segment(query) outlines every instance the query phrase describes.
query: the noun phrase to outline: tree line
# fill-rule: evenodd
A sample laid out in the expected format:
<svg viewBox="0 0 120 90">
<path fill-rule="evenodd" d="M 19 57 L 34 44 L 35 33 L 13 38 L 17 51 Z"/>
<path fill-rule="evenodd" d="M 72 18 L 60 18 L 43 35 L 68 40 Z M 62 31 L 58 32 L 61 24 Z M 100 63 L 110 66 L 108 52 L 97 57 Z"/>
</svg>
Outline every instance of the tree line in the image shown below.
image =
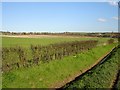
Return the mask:
<svg viewBox="0 0 120 90">
<path fill-rule="evenodd" d="M 2 33 L 4 35 L 58 35 L 71 36 L 83 36 L 96 37 L 107 37 L 116 38 L 120 38 L 120 33 L 118 32 L 106 32 L 104 33 L 100 32 L 96 33 L 98 32 L 93 33 L 89 33 L 75 32 L 54 32 L 56 33 L 50 32 L 12 32 L 6 31 L 8 32 L 0 31 L 0 33 Z"/>
</svg>

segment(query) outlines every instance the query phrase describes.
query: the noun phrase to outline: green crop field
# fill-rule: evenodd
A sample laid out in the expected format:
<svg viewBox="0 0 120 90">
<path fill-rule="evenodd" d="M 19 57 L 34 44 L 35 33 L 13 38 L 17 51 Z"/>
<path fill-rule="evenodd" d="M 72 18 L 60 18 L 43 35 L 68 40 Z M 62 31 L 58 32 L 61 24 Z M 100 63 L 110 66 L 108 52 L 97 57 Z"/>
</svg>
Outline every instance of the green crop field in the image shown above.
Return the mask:
<svg viewBox="0 0 120 90">
<path fill-rule="evenodd" d="M 78 40 L 76 41 L 85 40 L 99 40 L 102 44 L 102 42 L 106 42 L 109 38 L 89 38 L 79 37 L 81 38 L 75 37 L 77 38 L 69 37 L 52 37 L 48 38 L 50 37 L 47 37 L 43 38 L 45 37 L 41 38 L 43 37 L 39 38 L 22 38 L 8 37 L 2 37 L 2 47 L 10 47 L 19 46 L 26 47 L 30 47 L 31 43 L 33 45 L 38 45 L 39 44 L 43 45 L 47 45 L 55 43 L 67 42 L 71 41 L 75 41 Z"/>
</svg>

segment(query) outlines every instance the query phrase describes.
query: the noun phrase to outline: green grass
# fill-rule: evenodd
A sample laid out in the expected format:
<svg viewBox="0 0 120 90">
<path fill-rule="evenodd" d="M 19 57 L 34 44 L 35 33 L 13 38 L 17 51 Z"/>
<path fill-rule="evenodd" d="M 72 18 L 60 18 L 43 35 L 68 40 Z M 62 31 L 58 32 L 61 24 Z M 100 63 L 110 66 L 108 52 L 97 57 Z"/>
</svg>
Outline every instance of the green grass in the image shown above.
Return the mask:
<svg viewBox="0 0 120 90">
<path fill-rule="evenodd" d="M 2 37 L 2 47 L 10 47 L 19 46 L 26 47 L 30 47 L 31 43 L 33 45 L 38 45 L 39 44 L 43 45 L 47 45 L 55 43 L 68 42 L 68 41 L 83 40 L 99 40 L 101 44 L 102 43 L 105 42 L 110 38 L 86 38 L 82 37 L 84 38 L 80 38 L 66 37 L 52 37 L 48 38 L 48 37 L 43 38 L 45 37 L 41 38 L 22 38 L 8 37 Z"/>
<path fill-rule="evenodd" d="M 118 88 L 118 90 L 120 89 L 120 77 L 119 75 L 119 79 L 117 83 L 116 88 Z"/>
<path fill-rule="evenodd" d="M 118 88 L 118 90 L 120 89 L 120 74 L 119 75 L 118 81 L 116 86 L 116 88 Z M 119 66 L 118 67 L 120 71 L 120 56 L 118 57 L 118 60 L 119 60 Z M 119 52 L 117 54 L 120 55 L 120 49 Z M 120 45 L 120 44 L 119 44 Z M 120 73 L 120 72 L 119 73 Z"/>
<path fill-rule="evenodd" d="M 112 88 L 112 84 L 115 79 L 115 78 L 117 74 L 119 61 L 118 60 L 118 51 L 119 53 L 120 51 L 120 47 L 117 51 L 117 52 L 113 53 L 111 58 L 109 59 L 104 63 L 97 67 L 97 68 L 86 74 L 77 81 L 72 83 L 73 84 L 68 85 L 68 88 Z"/>
<path fill-rule="evenodd" d="M 41 63 L 40 66 L 33 66 L 29 68 L 21 68 L 16 70 L 12 70 L 12 71 L 7 73 L 3 73 L 2 82 L 3 89 L 4 88 L 36 88 L 47 88 L 56 83 L 61 82 L 67 78 L 73 75 L 78 72 L 82 71 L 87 68 L 91 66 L 93 64 L 102 56 L 107 52 L 111 50 L 111 48 L 115 46 L 116 45 L 108 45 L 106 46 L 99 46 L 91 50 L 87 51 L 83 52 L 85 53 L 78 54 L 75 56 L 70 56 L 66 57 L 61 60 L 53 60 L 48 63 Z"/>
</svg>

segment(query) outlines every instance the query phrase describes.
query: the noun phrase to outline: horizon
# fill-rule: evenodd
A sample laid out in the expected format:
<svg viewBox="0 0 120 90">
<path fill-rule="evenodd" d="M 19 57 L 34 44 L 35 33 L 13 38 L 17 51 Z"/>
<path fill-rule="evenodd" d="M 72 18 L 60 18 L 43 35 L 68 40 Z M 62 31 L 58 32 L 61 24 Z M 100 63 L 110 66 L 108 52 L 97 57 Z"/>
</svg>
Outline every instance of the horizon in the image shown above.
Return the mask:
<svg viewBox="0 0 120 90">
<path fill-rule="evenodd" d="M 107 2 L 64 2 L 60 3 L 54 2 L 44 2 L 46 3 L 40 2 L 3 2 L 2 5 L 3 26 L 3 30 L 1 31 L 20 32 L 50 32 L 54 33 L 63 32 L 118 32 L 118 8 L 117 4 L 113 5 Z"/>
<path fill-rule="evenodd" d="M 68 32 L 70 31 L 66 32 L 18 32 L 12 31 L 14 32 L 10 31 L 0 31 L 2 34 L 2 32 L 5 33 L 3 32 L 8 33 L 6 32 L 13 33 L 120 33 L 120 32 L 112 32 L 114 31 L 110 32 Z"/>
</svg>

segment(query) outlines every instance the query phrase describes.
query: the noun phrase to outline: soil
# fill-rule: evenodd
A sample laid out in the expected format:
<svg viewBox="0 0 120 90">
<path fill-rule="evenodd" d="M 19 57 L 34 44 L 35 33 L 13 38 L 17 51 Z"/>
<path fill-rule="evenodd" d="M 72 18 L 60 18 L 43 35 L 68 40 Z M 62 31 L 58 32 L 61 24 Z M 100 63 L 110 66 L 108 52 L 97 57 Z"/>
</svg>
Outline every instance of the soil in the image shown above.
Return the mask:
<svg viewBox="0 0 120 90">
<path fill-rule="evenodd" d="M 3 37 L 10 37 L 23 38 L 49 38 L 47 37 L 51 38 L 58 37 L 62 37 L 75 38 L 92 38 L 94 37 L 82 36 L 72 36 L 58 35 L 0 35 Z"/>
</svg>

